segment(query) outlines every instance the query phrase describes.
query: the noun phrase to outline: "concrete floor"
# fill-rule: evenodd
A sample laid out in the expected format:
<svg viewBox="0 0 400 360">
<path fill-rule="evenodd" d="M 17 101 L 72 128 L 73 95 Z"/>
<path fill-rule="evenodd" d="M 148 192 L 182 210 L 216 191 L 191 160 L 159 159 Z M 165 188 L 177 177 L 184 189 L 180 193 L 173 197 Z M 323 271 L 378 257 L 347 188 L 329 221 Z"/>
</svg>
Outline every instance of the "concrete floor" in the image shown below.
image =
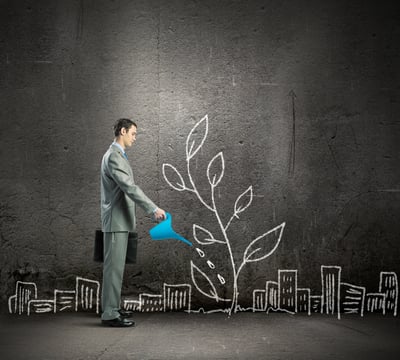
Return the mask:
<svg viewBox="0 0 400 360">
<path fill-rule="evenodd" d="M 249 313 L 239 313 L 229 318 L 224 314 L 153 313 L 149 314 L 138 313 L 134 319 L 138 325 L 133 328 L 107 328 L 100 325 L 100 320 L 96 314 L 65 313 L 61 314 L 21 316 L 15 315 L 0 315 L 0 359 L 22 359 L 26 360 L 35 359 L 102 359 L 266 359 L 364 359 L 400 359 L 400 323 L 399 318 L 369 315 L 363 318 L 356 316 L 346 316 L 340 320 L 324 315 L 301 315 Z"/>
</svg>

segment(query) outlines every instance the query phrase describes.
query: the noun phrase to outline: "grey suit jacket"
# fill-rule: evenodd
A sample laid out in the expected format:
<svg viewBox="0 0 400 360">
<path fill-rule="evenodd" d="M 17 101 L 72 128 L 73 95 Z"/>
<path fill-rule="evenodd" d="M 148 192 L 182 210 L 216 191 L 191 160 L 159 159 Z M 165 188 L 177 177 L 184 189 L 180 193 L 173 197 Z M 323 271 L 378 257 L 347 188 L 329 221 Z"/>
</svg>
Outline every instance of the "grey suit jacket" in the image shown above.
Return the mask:
<svg viewBox="0 0 400 360">
<path fill-rule="evenodd" d="M 101 167 L 101 210 L 102 232 L 117 232 L 121 231 L 136 232 L 136 227 L 135 204 L 138 204 L 146 213 L 151 214 L 157 207 L 144 193 L 135 183 L 132 170 L 128 161 L 117 146 L 111 145 L 107 152 L 103 156 Z"/>
</svg>

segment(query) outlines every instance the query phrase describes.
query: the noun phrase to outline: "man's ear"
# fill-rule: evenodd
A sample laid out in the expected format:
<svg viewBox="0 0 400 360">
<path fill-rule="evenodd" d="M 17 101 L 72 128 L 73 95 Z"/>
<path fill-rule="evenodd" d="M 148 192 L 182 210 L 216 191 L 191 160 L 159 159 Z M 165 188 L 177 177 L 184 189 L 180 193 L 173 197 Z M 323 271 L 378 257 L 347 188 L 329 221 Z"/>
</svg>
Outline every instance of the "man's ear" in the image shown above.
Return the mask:
<svg viewBox="0 0 400 360">
<path fill-rule="evenodd" d="M 120 135 L 125 135 L 127 132 L 126 128 L 122 127 L 120 131 Z"/>
</svg>

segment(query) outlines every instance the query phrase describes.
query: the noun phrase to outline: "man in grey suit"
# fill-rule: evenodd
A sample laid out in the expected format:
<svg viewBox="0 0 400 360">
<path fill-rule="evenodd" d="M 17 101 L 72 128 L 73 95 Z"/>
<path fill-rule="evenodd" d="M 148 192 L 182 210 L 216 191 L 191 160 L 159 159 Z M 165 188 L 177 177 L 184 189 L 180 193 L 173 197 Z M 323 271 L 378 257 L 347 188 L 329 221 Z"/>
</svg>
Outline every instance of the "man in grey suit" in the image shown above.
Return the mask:
<svg viewBox="0 0 400 360">
<path fill-rule="evenodd" d="M 120 309 L 121 292 L 129 232 L 136 232 L 135 204 L 139 205 L 146 213 L 152 214 L 156 220 L 165 220 L 165 211 L 157 207 L 134 182 L 133 173 L 125 152 L 126 148 L 132 146 L 136 138 L 137 126 L 131 119 L 119 119 L 114 126 L 115 140 L 103 157 L 101 167 L 101 210 L 102 230 L 104 234 L 104 253 L 102 299 L 102 324 L 107 326 L 120 327 L 134 326 L 134 322 L 128 319 L 133 313 Z"/>
</svg>

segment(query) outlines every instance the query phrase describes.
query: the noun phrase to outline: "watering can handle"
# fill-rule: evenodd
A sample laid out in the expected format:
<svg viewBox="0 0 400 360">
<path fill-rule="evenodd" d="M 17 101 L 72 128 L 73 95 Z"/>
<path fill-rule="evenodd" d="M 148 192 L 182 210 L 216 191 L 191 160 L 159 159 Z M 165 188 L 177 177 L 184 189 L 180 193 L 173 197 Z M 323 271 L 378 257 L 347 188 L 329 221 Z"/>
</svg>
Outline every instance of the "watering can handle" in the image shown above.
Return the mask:
<svg viewBox="0 0 400 360">
<path fill-rule="evenodd" d="M 171 218 L 171 214 L 167 212 L 165 212 L 165 218 L 163 220 L 159 221 L 156 220 L 154 214 L 153 217 L 153 221 L 156 222 L 162 222 L 170 219 Z"/>
</svg>

